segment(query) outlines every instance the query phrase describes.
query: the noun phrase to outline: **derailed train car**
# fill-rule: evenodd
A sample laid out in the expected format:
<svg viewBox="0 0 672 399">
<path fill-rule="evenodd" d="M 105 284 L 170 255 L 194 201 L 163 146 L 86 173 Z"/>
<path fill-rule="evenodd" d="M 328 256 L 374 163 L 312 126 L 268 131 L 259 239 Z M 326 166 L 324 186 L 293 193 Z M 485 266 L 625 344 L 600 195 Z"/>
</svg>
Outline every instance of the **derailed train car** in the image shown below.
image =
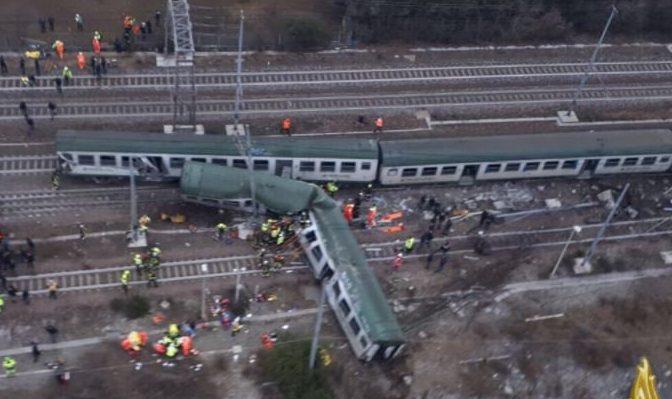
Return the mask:
<svg viewBox="0 0 672 399">
<path fill-rule="evenodd" d="M 256 199 L 268 209 L 279 214 L 294 213 L 307 210 L 312 224 L 299 232 L 299 239 L 314 276 L 322 283 L 329 303 L 356 356 L 365 361 L 376 359 L 390 359 L 400 354 L 405 344 L 405 338 L 376 278 L 366 262 L 366 258 L 341 214 L 337 204 L 319 188 L 312 184 L 281 178 L 265 173 L 254 173 Z M 189 162 L 184 167 L 180 183 L 182 194 L 186 200 L 200 202 L 204 198 L 221 201 L 250 201 L 249 175 L 246 171 L 209 164 Z"/>
</svg>

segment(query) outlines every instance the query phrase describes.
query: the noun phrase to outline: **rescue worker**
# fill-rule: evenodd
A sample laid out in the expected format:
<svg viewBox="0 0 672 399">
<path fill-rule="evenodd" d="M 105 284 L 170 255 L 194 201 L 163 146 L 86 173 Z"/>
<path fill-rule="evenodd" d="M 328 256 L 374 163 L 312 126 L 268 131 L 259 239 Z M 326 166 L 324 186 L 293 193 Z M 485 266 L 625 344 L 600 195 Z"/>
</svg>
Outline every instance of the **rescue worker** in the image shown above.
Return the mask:
<svg viewBox="0 0 672 399">
<path fill-rule="evenodd" d="M 77 57 L 77 64 L 79 69 L 82 70 L 86 67 L 86 60 L 84 55 L 83 52 L 78 52 Z"/>
<path fill-rule="evenodd" d="M 46 33 L 47 29 L 46 26 L 46 22 L 47 22 L 44 18 L 40 17 L 38 20 L 38 23 L 40 27 L 40 32 L 42 33 Z"/>
<path fill-rule="evenodd" d="M 25 101 L 21 101 L 19 104 L 19 108 L 24 118 L 27 118 L 28 116 L 28 109 L 27 105 Z"/>
<path fill-rule="evenodd" d="M 407 254 L 412 252 L 415 246 L 415 238 L 413 237 L 409 237 L 405 240 L 404 245 L 404 252 L 407 253 Z"/>
<path fill-rule="evenodd" d="M 120 280 L 122 288 L 125 294 L 128 294 L 128 287 L 131 275 L 131 272 L 128 270 L 124 270 L 121 275 Z"/>
<path fill-rule="evenodd" d="M 8 68 L 5 60 L 3 56 L 0 56 L 0 73 L 3 74 L 3 75 L 8 73 Z"/>
<path fill-rule="evenodd" d="M 273 273 L 278 271 L 284 266 L 285 258 L 283 255 L 274 255 L 274 261 L 272 269 Z"/>
<path fill-rule="evenodd" d="M 93 39 L 99 41 L 99 43 L 102 39 L 102 35 L 97 29 L 93 34 Z"/>
<path fill-rule="evenodd" d="M 167 347 L 165 353 L 166 357 L 170 358 L 174 358 L 177 355 L 179 351 L 177 347 L 174 343 L 171 342 Z"/>
<path fill-rule="evenodd" d="M 0 295 L 0 312 L 1 314 L 4 308 L 5 303 L 4 298 L 4 296 Z"/>
<path fill-rule="evenodd" d="M 349 224 L 352 223 L 354 215 L 354 205 L 353 203 L 349 203 L 344 206 L 343 213 L 343 215 L 346 220 Z"/>
<path fill-rule="evenodd" d="M 134 253 L 132 260 L 135 267 L 138 275 L 141 275 L 144 268 L 144 262 L 141 254 L 137 253 L 135 255 Z"/>
<path fill-rule="evenodd" d="M 82 32 L 84 27 L 84 22 L 82 17 L 80 14 L 76 13 L 74 18 L 75 24 L 76 22 L 77 30 L 78 32 Z"/>
<path fill-rule="evenodd" d="M 474 252 L 480 255 L 486 255 L 489 253 L 490 247 L 489 243 L 485 240 L 483 231 L 479 231 L 476 239 L 474 243 Z"/>
<path fill-rule="evenodd" d="M 58 77 L 58 76 L 53 79 L 54 83 L 56 89 L 58 94 L 62 94 L 62 81 L 61 77 Z"/>
<path fill-rule="evenodd" d="M 5 356 L 3 360 L 3 367 L 5 371 L 5 374 L 7 378 L 12 377 L 16 374 L 16 367 L 17 363 L 16 360 L 11 357 L 7 356 Z"/>
<path fill-rule="evenodd" d="M 326 190 L 329 195 L 333 198 L 339 189 L 335 182 L 328 182 L 326 185 Z"/>
<path fill-rule="evenodd" d="M 377 210 L 376 206 L 371 206 L 369 209 L 367 216 L 367 221 L 366 223 L 369 228 L 375 227 L 376 223 Z"/>
<path fill-rule="evenodd" d="M 447 263 L 449 258 L 447 253 L 444 253 L 441 257 L 439 264 L 436 270 L 435 269 L 435 273 L 440 273 L 444 268 Z"/>
<path fill-rule="evenodd" d="M 51 299 L 57 299 L 58 285 L 58 284 L 55 280 L 51 279 L 49 280 L 48 280 L 46 284 L 47 286 L 49 297 Z"/>
<path fill-rule="evenodd" d="M 26 75 L 25 60 L 22 58 L 20 58 L 20 63 L 19 68 L 20 66 L 21 75 Z"/>
<path fill-rule="evenodd" d="M 271 274 L 271 266 L 270 262 L 266 259 L 265 259 L 263 260 L 262 261 L 260 267 L 262 271 L 262 276 L 265 277 L 269 277 Z"/>
<path fill-rule="evenodd" d="M 174 341 L 175 340 L 180 337 L 179 336 L 180 332 L 179 327 L 177 324 L 173 323 L 169 325 L 168 332 L 167 336 Z"/>
<path fill-rule="evenodd" d="M 380 115 L 375 121 L 375 126 L 373 132 L 374 133 L 381 133 L 383 132 L 383 128 L 384 122 L 382 117 Z"/>
<path fill-rule="evenodd" d="M 147 271 L 147 286 L 150 287 L 158 287 L 158 281 L 157 272 L 155 268 L 150 267 Z"/>
<path fill-rule="evenodd" d="M 399 252 L 395 257 L 393 261 L 393 269 L 396 271 L 400 270 L 403 264 L 403 253 Z"/>
<path fill-rule="evenodd" d="M 62 71 L 62 75 L 64 83 L 66 86 L 70 84 L 70 82 L 73 78 L 73 76 L 72 72 L 69 68 L 68 66 L 64 66 Z"/>
<path fill-rule="evenodd" d="M 425 269 L 428 270 L 429 270 L 433 261 L 435 252 L 430 252 L 427 256 L 426 260 L 426 264 Z"/>
<path fill-rule="evenodd" d="M 155 244 L 150 250 L 150 256 L 156 258 L 160 257 L 161 251 L 159 247 L 158 244 Z"/>
<path fill-rule="evenodd" d="M 276 245 L 279 246 L 283 245 L 285 241 L 285 232 L 281 230 L 278 236 L 276 241 Z"/>
<path fill-rule="evenodd" d="M 101 51 L 101 46 L 100 41 L 94 38 L 92 40 L 92 52 L 93 50 L 94 54 L 99 55 Z"/>
<path fill-rule="evenodd" d="M 222 222 L 221 222 L 216 225 L 217 239 L 220 240 L 224 239 L 225 237 L 226 231 L 227 233 L 228 228 L 226 224 Z"/>
<path fill-rule="evenodd" d="M 62 41 L 58 40 L 57 40 L 53 43 L 52 47 L 56 52 L 56 53 L 59 58 L 59 59 L 63 60 L 64 56 L 64 44 Z"/>
<path fill-rule="evenodd" d="M 34 58 L 34 63 L 35 75 L 40 76 L 41 74 L 41 69 L 39 61 L 39 54 L 37 58 Z"/>
<path fill-rule="evenodd" d="M 50 116 L 52 121 L 53 121 L 55 117 L 57 114 L 56 108 L 57 108 L 56 104 L 50 101 L 47 106 L 48 106 Z"/>
<path fill-rule="evenodd" d="M 84 240 L 86 238 L 87 230 L 87 229 L 84 224 L 79 224 L 79 230 L 80 240 Z"/>
<path fill-rule="evenodd" d="M 425 245 L 431 248 L 431 241 L 433 240 L 434 236 L 431 230 L 428 230 L 421 236 L 419 249 L 422 249 Z"/>
<path fill-rule="evenodd" d="M 28 77 L 24 75 L 20 76 L 20 85 L 23 87 L 28 87 L 30 84 Z"/>
<path fill-rule="evenodd" d="M 233 321 L 231 328 L 231 336 L 233 337 L 235 336 L 242 330 L 243 326 L 240 322 L 240 317 L 236 317 Z"/>
<path fill-rule="evenodd" d="M 290 118 L 286 118 L 282 120 L 281 127 L 281 133 L 288 135 L 286 136 L 291 136 L 291 120 Z"/>
<path fill-rule="evenodd" d="M 49 16 L 47 19 L 48 25 L 49 25 L 49 29 L 52 33 L 54 31 L 55 25 L 55 19 L 53 17 Z"/>
</svg>

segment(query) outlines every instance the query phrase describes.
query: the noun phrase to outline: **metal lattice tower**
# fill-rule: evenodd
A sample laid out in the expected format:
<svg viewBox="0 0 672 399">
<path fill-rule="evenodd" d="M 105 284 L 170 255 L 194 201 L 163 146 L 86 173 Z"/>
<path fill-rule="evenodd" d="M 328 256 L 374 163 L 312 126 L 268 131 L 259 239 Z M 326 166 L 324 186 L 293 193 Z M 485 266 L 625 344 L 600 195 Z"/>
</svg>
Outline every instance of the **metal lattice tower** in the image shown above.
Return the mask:
<svg viewBox="0 0 672 399">
<path fill-rule="evenodd" d="M 189 13 L 189 5 L 187 0 L 167 0 L 167 15 L 165 19 L 165 44 L 164 51 L 166 56 L 173 55 L 175 60 L 175 64 L 172 71 L 174 79 L 174 85 L 172 94 L 173 104 L 173 129 L 188 127 L 196 128 L 196 91 L 194 77 L 194 55 L 195 51 L 192 28 Z"/>
</svg>

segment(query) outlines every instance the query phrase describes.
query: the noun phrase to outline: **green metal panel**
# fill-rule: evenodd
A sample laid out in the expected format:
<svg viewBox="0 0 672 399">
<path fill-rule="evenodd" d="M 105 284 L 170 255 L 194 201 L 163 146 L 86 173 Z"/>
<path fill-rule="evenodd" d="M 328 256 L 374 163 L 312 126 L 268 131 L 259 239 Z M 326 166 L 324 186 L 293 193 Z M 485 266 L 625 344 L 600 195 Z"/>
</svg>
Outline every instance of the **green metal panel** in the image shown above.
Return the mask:
<svg viewBox="0 0 672 399">
<path fill-rule="evenodd" d="M 62 152 L 74 151 L 93 152 L 200 155 L 213 156 L 239 156 L 233 137 L 222 135 L 188 135 L 174 134 L 97 131 L 78 131 L 64 130 L 58 132 L 56 136 L 57 151 Z M 252 155 L 260 157 L 295 158 L 331 158 L 378 159 L 378 148 L 376 140 L 366 139 L 302 138 L 298 137 L 266 138 L 261 137 L 252 139 Z"/>
<path fill-rule="evenodd" d="M 269 209 L 281 214 L 310 209 L 318 224 L 328 256 L 335 262 L 335 269 L 342 274 L 352 301 L 353 309 L 362 321 L 361 327 L 376 341 L 404 342 L 404 336 L 377 280 L 349 227 L 343 218 L 337 203 L 322 190 L 313 184 L 282 178 L 264 172 L 253 172 L 255 180 L 257 199 Z M 250 197 L 249 184 L 249 171 L 210 164 L 188 162 L 183 169 L 180 184 L 182 194 L 219 199 L 237 199 Z"/>
<path fill-rule="evenodd" d="M 551 159 L 597 157 L 616 155 L 657 154 L 672 153 L 672 133 L 669 129 L 648 130 L 558 133 L 546 134 L 508 135 L 497 136 L 387 141 L 380 141 L 383 167 L 418 165 L 500 161 L 531 159 Z"/>
</svg>

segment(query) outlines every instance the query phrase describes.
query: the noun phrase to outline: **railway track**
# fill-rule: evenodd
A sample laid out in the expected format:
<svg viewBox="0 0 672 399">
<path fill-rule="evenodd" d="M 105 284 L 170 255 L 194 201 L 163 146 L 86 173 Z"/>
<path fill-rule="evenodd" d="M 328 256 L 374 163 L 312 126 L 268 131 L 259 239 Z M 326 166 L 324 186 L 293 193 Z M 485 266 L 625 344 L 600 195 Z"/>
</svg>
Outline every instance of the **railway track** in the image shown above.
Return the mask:
<svg viewBox="0 0 672 399">
<path fill-rule="evenodd" d="M 228 257 L 191 260 L 161 263 L 158 276 L 160 283 L 173 282 L 187 282 L 206 278 L 210 279 L 259 274 L 257 256 L 236 256 Z M 119 277 L 122 270 L 132 269 L 132 265 L 106 268 L 28 275 L 7 278 L 8 282 L 12 283 L 20 290 L 27 289 L 33 294 L 47 294 L 46 283 L 52 279 L 58 283 L 61 291 L 67 292 L 96 290 L 119 287 Z M 527 248 L 559 247 L 565 245 L 572 226 L 553 229 L 526 231 L 493 232 L 487 236 L 493 251 L 513 250 Z M 651 227 L 660 227 L 662 221 L 668 221 L 672 218 L 654 218 L 636 221 L 613 222 L 603 240 L 610 241 L 651 238 L 672 235 L 672 230 L 656 230 Z M 366 245 L 362 246 L 369 262 L 387 262 L 394 257 L 394 247 L 402 245 L 399 241 Z M 473 253 L 468 244 L 471 236 L 449 236 L 451 243 L 456 243 L 450 253 L 455 254 Z M 572 244 L 587 244 L 591 242 L 596 231 L 602 224 L 584 225 L 582 235 L 572 240 Z M 300 271 L 308 268 L 304 263 L 294 262 L 282 270 L 289 271 Z M 146 284 L 134 274 L 130 285 Z M 408 258 L 424 258 L 427 254 L 411 254 Z M 200 267 L 204 263 L 208 264 L 208 273 L 203 273 Z M 536 240 L 521 239 L 525 236 L 536 236 Z M 632 231 L 635 227 L 638 231 Z"/>
<path fill-rule="evenodd" d="M 57 157 L 54 155 L 32 155 L 28 156 L 18 156 L 0 157 L 0 175 L 36 174 L 43 173 L 51 173 L 57 168 Z"/>
<path fill-rule="evenodd" d="M 432 108 L 485 107 L 513 105 L 560 105 L 569 103 L 573 99 L 576 89 L 572 87 L 560 88 L 505 90 L 419 93 L 404 93 L 373 95 L 350 95 L 323 97 L 247 98 L 241 108 L 241 114 L 254 115 L 283 114 L 341 112 L 369 110 L 406 110 Z M 160 102 L 137 102 L 64 103 L 59 106 L 59 119 L 120 118 L 140 118 L 144 120 L 173 116 L 173 103 L 164 101 Z M 672 100 L 672 86 L 656 85 L 645 86 L 609 86 L 585 89 L 578 101 L 593 103 Z M 200 100 L 196 106 L 199 116 L 229 116 L 234 114 L 234 102 L 230 100 Z M 24 118 L 16 105 L 0 105 L 0 121 L 16 121 Z M 36 119 L 45 119 L 50 118 L 47 107 L 40 103 L 30 104 L 31 116 Z"/>
<path fill-rule="evenodd" d="M 69 210 L 98 207 L 115 208 L 124 208 L 129 206 L 129 188 L 116 188 L 81 189 L 54 191 L 31 191 L 0 194 L 0 214 L 5 220 L 29 217 L 37 217 Z M 141 187 L 136 190 L 138 203 L 163 202 L 181 202 L 177 188 L 155 187 Z"/>
<path fill-rule="evenodd" d="M 573 77 L 583 75 L 589 65 L 584 63 L 557 63 L 555 64 L 528 64 L 402 68 L 324 70 L 300 71 L 247 72 L 242 74 L 242 83 L 248 87 L 263 87 L 297 85 L 312 85 L 402 83 L 434 82 L 456 80 Z M 171 90 L 174 84 L 174 76 L 170 74 L 130 74 L 126 75 L 108 75 L 100 81 L 89 75 L 77 76 L 65 90 L 76 90 L 117 89 L 121 90 L 138 89 Z M 647 61 L 645 62 L 609 62 L 597 63 L 594 70 L 591 74 L 597 76 L 622 76 L 668 74 L 672 73 L 672 61 Z M 231 88 L 236 86 L 236 73 L 196 73 L 194 77 L 196 87 L 202 89 Z M 18 78 L 0 78 L 0 90 L 5 92 L 24 90 L 37 91 L 54 89 L 53 78 L 48 76 L 37 77 L 37 86 L 28 89 L 21 87 Z"/>
</svg>

